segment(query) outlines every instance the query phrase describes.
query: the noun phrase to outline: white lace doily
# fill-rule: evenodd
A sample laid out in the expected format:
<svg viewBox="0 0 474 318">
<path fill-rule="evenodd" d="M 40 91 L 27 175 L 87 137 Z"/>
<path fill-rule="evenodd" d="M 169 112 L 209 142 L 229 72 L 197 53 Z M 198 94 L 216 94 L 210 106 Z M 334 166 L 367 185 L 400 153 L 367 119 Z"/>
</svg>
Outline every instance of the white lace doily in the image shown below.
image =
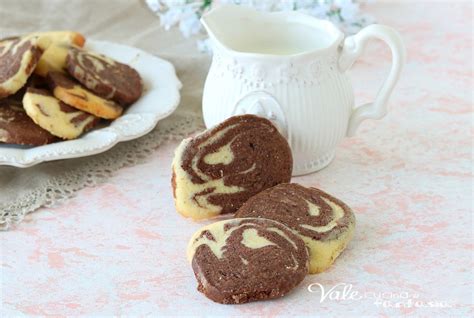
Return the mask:
<svg viewBox="0 0 474 318">
<path fill-rule="evenodd" d="M 149 155 L 166 140 L 175 139 L 180 140 L 191 133 L 204 127 L 201 115 L 201 100 L 202 88 L 209 64 L 209 58 L 205 57 L 181 58 L 164 57 L 175 64 L 178 76 L 184 85 L 181 91 L 181 102 L 176 112 L 171 116 L 159 122 L 156 128 L 148 134 L 136 140 L 121 143 L 104 153 L 89 157 L 44 163 L 30 168 L 22 169 L 11 167 L 0 167 L 0 229 L 5 230 L 22 221 L 25 215 L 41 207 L 50 207 L 74 195 L 77 191 L 86 187 L 93 186 L 106 180 L 116 171 L 124 167 L 135 165 L 146 160 Z"/>
</svg>

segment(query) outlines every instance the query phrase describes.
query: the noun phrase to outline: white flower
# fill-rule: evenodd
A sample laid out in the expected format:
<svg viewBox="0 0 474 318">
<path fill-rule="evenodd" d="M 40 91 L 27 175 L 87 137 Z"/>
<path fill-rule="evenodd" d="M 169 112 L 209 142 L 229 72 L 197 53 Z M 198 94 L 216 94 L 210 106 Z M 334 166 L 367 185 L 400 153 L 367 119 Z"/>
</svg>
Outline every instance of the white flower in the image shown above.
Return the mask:
<svg viewBox="0 0 474 318">
<path fill-rule="evenodd" d="M 330 5 L 326 4 L 322 4 L 315 6 L 315 7 L 308 10 L 308 13 L 316 18 L 327 19 L 328 14 L 331 10 L 331 9 Z"/>
<path fill-rule="evenodd" d="M 201 29 L 201 24 L 199 20 L 198 15 L 190 8 L 186 8 L 184 13 L 182 14 L 179 25 L 180 30 L 185 37 L 189 37 L 189 36 L 197 34 Z"/>
<path fill-rule="evenodd" d="M 279 11 L 290 11 L 294 10 L 296 1 L 283 1 L 279 3 L 278 2 L 276 9 Z"/>
<path fill-rule="evenodd" d="M 173 7 L 183 6 L 187 4 L 188 4 L 189 1 L 185 0 L 160 0 L 164 5 L 170 8 Z"/>
<path fill-rule="evenodd" d="M 268 0 L 266 1 L 254 1 L 254 2 L 249 5 L 259 11 L 274 11 L 274 10 L 276 6 L 279 1 L 272 0 Z"/>
<path fill-rule="evenodd" d="M 346 21 L 352 21 L 357 17 L 359 10 L 359 4 L 356 3 L 351 0 L 335 0 L 334 3 L 336 6 L 340 7 L 340 14 L 342 18 Z"/>
<path fill-rule="evenodd" d="M 294 10 L 298 10 L 302 8 L 305 8 L 316 7 L 325 3 L 322 1 L 317 2 L 313 0 L 294 0 L 293 3 L 294 4 L 293 8 Z"/>
<path fill-rule="evenodd" d="M 182 8 L 178 7 L 174 7 L 169 9 L 164 13 L 160 14 L 160 25 L 166 29 L 164 30 L 169 30 L 172 26 L 176 25 L 182 18 L 183 15 Z"/>
</svg>

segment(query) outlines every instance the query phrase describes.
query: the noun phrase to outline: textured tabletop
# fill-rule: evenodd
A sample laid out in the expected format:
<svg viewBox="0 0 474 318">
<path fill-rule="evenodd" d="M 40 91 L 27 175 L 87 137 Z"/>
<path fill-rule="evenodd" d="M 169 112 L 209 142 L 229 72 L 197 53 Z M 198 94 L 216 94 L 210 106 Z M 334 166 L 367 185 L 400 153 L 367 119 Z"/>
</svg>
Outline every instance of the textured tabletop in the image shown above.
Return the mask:
<svg viewBox="0 0 474 318">
<path fill-rule="evenodd" d="M 240 317 L 244 315 L 353 316 L 473 316 L 472 297 L 472 139 L 472 6 L 470 2 L 424 4 L 373 4 L 369 10 L 382 23 L 393 26 L 401 32 L 408 48 L 407 64 L 390 103 L 390 112 L 383 120 L 363 122 L 355 138 L 347 139 L 339 146 L 335 160 L 321 172 L 292 179 L 307 186 L 320 187 L 353 207 L 357 220 L 355 237 L 346 250 L 327 272 L 307 277 L 295 291 L 281 299 L 235 306 L 214 304 L 198 292 L 192 270 L 186 260 L 185 247 L 193 232 L 208 222 L 197 223 L 180 217 L 174 210 L 170 184 L 170 168 L 175 142 L 170 142 L 157 150 L 146 163 L 122 170 L 102 185 L 82 190 L 73 198 L 53 208 L 40 209 L 12 231 L 1 233 L 1 264 L 2 316 L 37 315 L 220 315 Z M 373 43 L 351 72 L 358 102 L 370 101 L 388 71 L 390 52 L 380 43 Z"/>
</svg>

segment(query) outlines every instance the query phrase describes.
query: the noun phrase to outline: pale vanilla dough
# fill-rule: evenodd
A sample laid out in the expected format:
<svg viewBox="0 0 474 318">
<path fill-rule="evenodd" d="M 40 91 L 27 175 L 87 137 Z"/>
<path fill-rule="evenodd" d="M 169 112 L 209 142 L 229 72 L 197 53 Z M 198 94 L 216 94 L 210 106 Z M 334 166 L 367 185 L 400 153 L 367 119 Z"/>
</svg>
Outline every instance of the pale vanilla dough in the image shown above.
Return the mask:
<svg viewBox="0 0 474 318">
<path fill-rule="evenodd" d="M 96 119 L 94 116 L 90 115 L 82 121 L 77 122 L 73 122 L 74 118 L 81 116 L 86 113 L 79 110 L 75 112 L 65 112 L 60 109 L 60 101 L 54 97 L 27 92 L 24 96 L 23 101 L 24 108 L 29 117 L 38 125 L 52 134 L 64 139 L 75 139 L 83 133 L 86 127 Z"/>
</svg>

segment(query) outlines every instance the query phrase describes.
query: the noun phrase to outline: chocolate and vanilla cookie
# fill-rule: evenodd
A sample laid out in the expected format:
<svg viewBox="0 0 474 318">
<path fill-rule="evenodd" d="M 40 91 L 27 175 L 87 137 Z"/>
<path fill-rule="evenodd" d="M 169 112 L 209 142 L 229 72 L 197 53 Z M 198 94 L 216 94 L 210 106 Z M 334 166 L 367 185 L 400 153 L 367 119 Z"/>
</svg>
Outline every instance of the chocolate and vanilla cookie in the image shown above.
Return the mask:
<svg viewBox="0 0 474 318">
<path fill-rule="evenodd" d="M 0 98 L 2 98 L 14 94 L 24 86 L 35 67 L 43 52 L 37 44 L 38 40 L 36 37 L 15 37 L 6 39 L 0 40 Z"/>
<path fill-rule="evenodd" d="M 83 35 L 77 32 L 71 31 L 53 31 L 49 32 L 42 32 L 34 33 L 33 35 L 39 37 L 39 44 L 44 52 L 39 60 L 34 72 L 39 75 L 45 78 L 50 71 L 65 72 L 66 66 L 66 60 L 69 48 L 69 47 L 74 46 L 82 47 L 85 43 L 85 39 Z"/>
<path fill-rule="evenodd" d="M 74 45 L 79 47 L 83 47 L 86 40 L 84 36 L 78 32 L 72 31 L 48 31 L 44 32 L 36 32 L 28 35 L 40 38 L 39 39 L 39 44 L 42 49 L 45 50 L 53 43 L 61 43 L 70 45 Z"/>
<path fill-rule="evenodd" d="M 31 87 L 34 88 L 44 89 L 49 90 L 49 85 L 45 78 L 44 78 L 33 73 L 28 79 L 25 85 L 19 90 L 14 94 L 7 97 L 9 98 L 6 99 L 12 99 L 20 102 L 21 103 L 25 94 L 27 89 Z"/>
<path fill-rule="evenodd" d="M 19 145 L 38 146 L 48 144 L 56 141 L 59 139 L 34 123 L 28 116 L 23 108 L 21 101 L 16 100 L 9 98 L 0 100 L 0 143 L 14 144 Z"/>
<path fill-rule="evenodd" d="M 233 213 L 249 198 L 265 189 L 290 180 L 292 171 L 292 156 L 290 148 L 286 140 L 272 123 L 266 119 L 252 115 L 243 115 L 230 118 L 217 126 L 194 137 L 183 140 L 176 150 L 172 166 L 172 186 L 177 211 L 184 216 L 199 219 L 209 218 L 220 214 Z"/>
<path fill-rule="evenodd" d="M 120 63 L 106 56 L 78 48 L 72 48 L 68 51 L 67 62 L 67 68 L 70 74 L 87 88 L 96 94 L 104 98 L 113 100 L 122 105 L 130 105 L 140 98 L 143 89 L 141 77 L 136 70 L 126 64 Z"/>
<path fill-rule="evenodd" d="M 197 231 L 190 240 L 187 251 L 188 259 L 191 263 L 198 283 L 198 290 L 203 293 L 213 301 L 226 304 L 238 304 L 251 301 L 275 298 L 283 296 L 297 286 L 304 278 L 308 271 L 308 252 L 303 240 L 282 224 L 272 220 L 253 218 L 241 218 L 217 222 L 204 227 Z"/>
<path fill-rule="evenodd" d="M 62 102 L 56 98 L 49 92 L 45 90 L 33 88 L 28 88 L 23 99 L 23 106 L 27 114 L 35 123 L 52 134 L 64 139 L 72 139 L 76 138 L 93 127 L 99 122 L 99 118 L 92 115 L 76 109 Z"/>
<path fill-rule="evenodd" d="M 61 44 L 52 43 L 48 48 L 43 54 L 38 62 L 37 66 L 34 71 L 34 73 L 42 77 L 46 77 L 50 71 L 65 72 L 66 59 L 69 46 L 65 44 L 59 43 Z"/>
<path fill-rule="evenodd" d="M 319 273 L 329 268 L 351 239 L 355 228 L 355 217 L 350 207 L 332 196 L 316 188 L 307 188 L 297 184 L 281 184 L 264 191 L 249 199 L 239 210 L 235 216 L 240 218 L 247 217 L 255 217 L 276 220 L 286 225 L 300 235 L 309 249 L 310 257 L 310 273 Z"/>
<path fill-rule="evenodd" d="M 63 102 L 85 112 L 92 114 L 95 116 L 106 119 L 114 119 L 120 116 L 124 108 L 112 101 L 104 99 L 92 93 L 83 87 L 77 82 L 66 74 L 58 72 L 49 72 L 47 77 L 54 95 L 57 98 Z"/>
</svg>

